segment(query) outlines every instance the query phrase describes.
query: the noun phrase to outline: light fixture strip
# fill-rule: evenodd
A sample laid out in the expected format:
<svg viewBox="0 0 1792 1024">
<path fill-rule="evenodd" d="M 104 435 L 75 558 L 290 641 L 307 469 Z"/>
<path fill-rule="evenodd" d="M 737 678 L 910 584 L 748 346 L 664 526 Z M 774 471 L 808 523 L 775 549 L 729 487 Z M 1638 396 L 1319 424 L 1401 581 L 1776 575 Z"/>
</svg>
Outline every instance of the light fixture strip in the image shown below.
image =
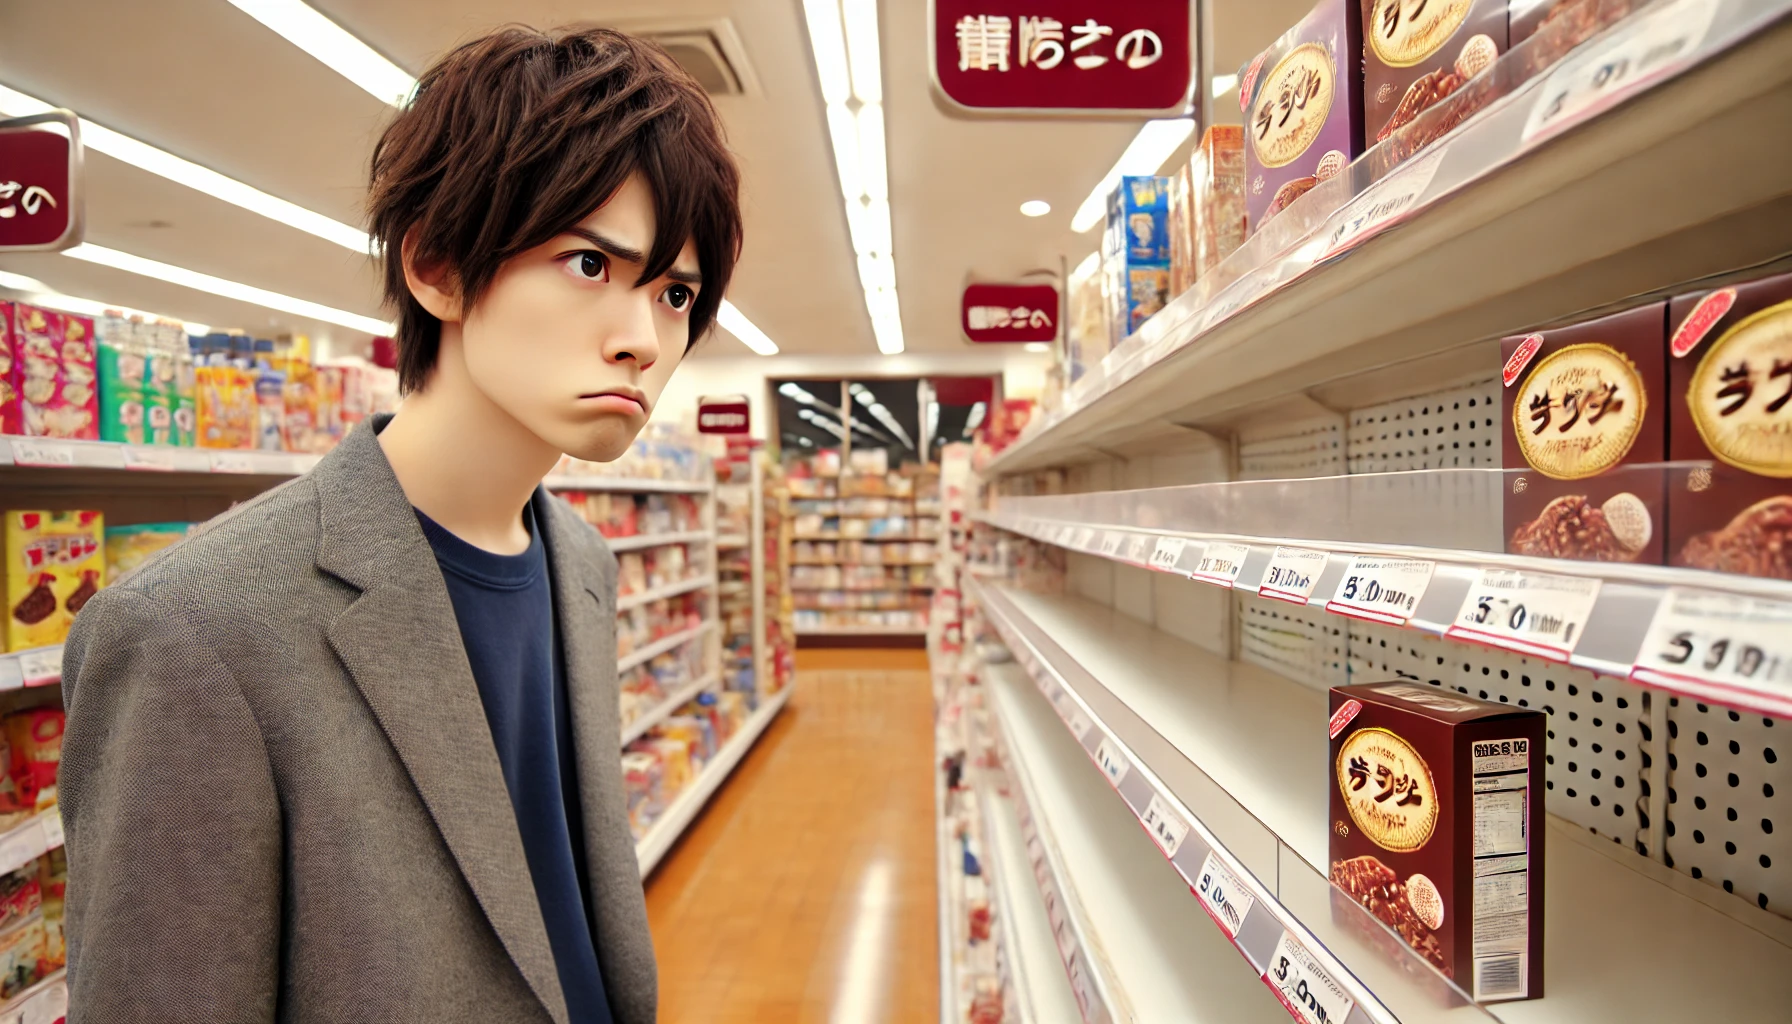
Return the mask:
<svg viewBox="0 0 1792 1024">
<path fill-rule="evenodd" d="M 1084 233 L 1102 224 L 1106 219 L 1108 197 L 1118 187 L 1122 176 L 1155 175 L 1164 162 L 1192 134 L 1195 124 L 1192 118 L 1177 118 L 1146 121 L 1116 163 L 1098 183 L 1076 211 L 1071 224 L 1073 232 Z"/>
<path fill-rule="evenodd" d="M 416 80 L 401 68 L 302 0 L 228 0 L 231 4 L 304 51 L 382 102 L 394 106 L 401 106 L 415 88 Z"/>
</svg>

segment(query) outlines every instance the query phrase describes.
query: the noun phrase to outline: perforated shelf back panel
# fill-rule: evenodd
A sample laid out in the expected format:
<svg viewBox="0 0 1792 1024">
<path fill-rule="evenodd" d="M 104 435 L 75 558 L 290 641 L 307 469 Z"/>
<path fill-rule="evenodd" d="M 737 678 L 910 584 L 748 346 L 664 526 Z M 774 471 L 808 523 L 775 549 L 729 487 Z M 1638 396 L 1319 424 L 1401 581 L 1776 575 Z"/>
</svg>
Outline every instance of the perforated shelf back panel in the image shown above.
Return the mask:
<svg viewBox="0 0 1792 1024">
<path fill-rule="evenodd" d="M 1631 684 L 1552 663 L 1403 630 L 1350 620 L 1348 647 L 1351 684 L 1402 678 L 1436 685 L 1468 696 L 1542 710 L 1547 714 L 1546 805 L 1549 812 L 1647 855 L 1648 771 L 1645 691 Z"/>
<path fill-rule="evenodd" d="M 1474 384 L 1353 410 L 1348 415 L 1346 455 L 1349 474 L 1443 468 L 1497 467 L 1500 463 L 1499 380 L 1492 379 Z"/>
<path fill-rule="evenodd" d="M 1665 863 L 1782 916 L 1792 917 L 1792 721 L 1770 719 L 1679 698 L 1667 698 L 1668 802 Z"/>
<path fill-rule="evenodd" d="M 1239 480 L 1291 479 L 1339 475 L 1346 472 L 1344 457 L 1344 418 L 1336 414 L 1240 430 L 1239 437 Z"/>
<path fill-rule="evenodd" d="M 1325 613 L 1322 609 L 1266 599 L 1237 592 L 1235 613 L 1240 624 L 1239 660 L 1268 669 L 1282 676 L 1321 690 L 1346 683 L 1344 619 Z"/>
</svg>

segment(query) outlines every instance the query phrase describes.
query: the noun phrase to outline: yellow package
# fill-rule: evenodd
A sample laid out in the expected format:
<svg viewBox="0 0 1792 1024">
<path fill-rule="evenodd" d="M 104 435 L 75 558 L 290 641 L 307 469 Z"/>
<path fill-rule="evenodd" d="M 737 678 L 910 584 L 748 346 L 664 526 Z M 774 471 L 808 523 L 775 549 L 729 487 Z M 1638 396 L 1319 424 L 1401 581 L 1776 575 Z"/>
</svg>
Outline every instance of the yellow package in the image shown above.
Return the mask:
<svg viewBox="0 0 1792 1024">
<path fill-rule="evenodd" d="M 105 584 L 104 517 L 99 511 L 12 511 L 5 513 L 6 584 L 8 612 L 5 644 L 10 652 L 63 643 L 76 612 Z"/>
<path fill-rule="evenodd" d="M 104 531 L 106 567 L 105 580 L 110 584 L 120 583 L 133 573 L 155 554 L 185 539 L 190 528 L 188 523 L 154 523 L 117 527 L 107 527 Z"/>
</svg>

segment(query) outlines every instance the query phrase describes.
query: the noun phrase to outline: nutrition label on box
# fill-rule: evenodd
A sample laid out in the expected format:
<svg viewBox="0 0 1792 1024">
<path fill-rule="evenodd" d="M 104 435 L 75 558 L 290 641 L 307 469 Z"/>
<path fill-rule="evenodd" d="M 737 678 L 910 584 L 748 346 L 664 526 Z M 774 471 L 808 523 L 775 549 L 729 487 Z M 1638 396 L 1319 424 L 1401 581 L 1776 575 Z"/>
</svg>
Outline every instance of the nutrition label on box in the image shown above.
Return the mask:
<svg viewBox="0 0 1792 1024">
<path fill-rule="evenodd" d="M 1530 749 L 1529 738 L 1474 741 L 1471 752 L 1473 803 L 1473 919 L 1474 995 L 1477 1000 L 1521 996 L 1525 988 L 1529 942 L 1528 830 Z"/>
</svg>

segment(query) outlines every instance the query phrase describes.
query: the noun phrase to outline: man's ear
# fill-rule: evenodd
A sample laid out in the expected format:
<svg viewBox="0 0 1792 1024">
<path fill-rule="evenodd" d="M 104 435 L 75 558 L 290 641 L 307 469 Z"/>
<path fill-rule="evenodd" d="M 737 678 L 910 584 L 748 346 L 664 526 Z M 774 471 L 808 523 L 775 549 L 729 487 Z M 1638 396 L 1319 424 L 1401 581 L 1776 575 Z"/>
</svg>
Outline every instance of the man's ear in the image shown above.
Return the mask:
<svg viewBox="0 0 1792 1024">
<path fill-rule="evenodd" d="M 458 285 L 451 271 L 445 266 L 420 262 L 417 257 L 415 236 L 407 236 L 402 250 L 402 262 L 407 286 L 414 299 L 431 315 L 441 322 L 458 322 L 461 318 L 461 303 Z"/>
</svg>

